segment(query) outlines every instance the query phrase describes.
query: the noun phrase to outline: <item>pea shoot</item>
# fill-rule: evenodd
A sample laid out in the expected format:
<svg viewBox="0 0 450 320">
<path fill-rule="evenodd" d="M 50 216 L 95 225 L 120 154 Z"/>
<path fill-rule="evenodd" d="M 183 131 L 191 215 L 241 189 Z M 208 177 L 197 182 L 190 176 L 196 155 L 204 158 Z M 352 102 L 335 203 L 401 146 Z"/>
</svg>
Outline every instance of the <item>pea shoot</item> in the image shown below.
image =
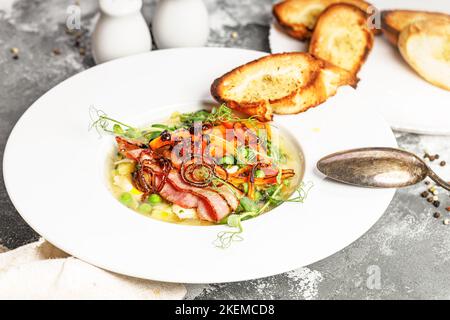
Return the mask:
<svg viewBox="0 0 450 320">
<path fill-rule="evenodd" d="M 232 214 L 225 220 L 228 226 L 235 229 L 231 231 L 223 231 L 219 232 L 214 243 L 216 247 L 224 249 L 228 248 L 233 242 L 241 241 L 244 239 L 241 235 L 243 231 L 242 221 L 258 216 L 266 211 L 270 205 L 279 204 L 282 202 L 303 202 L 306 198 L 308 193 L 312 186 L 312 182 L 307 184 L 301 183 L 299 187 L 295 190 L 296 196 L 290 199 L 283 199 L 279 195 L 284 185 L 283 184 L 279 184 L 273 189 L 271 194 L 266 202 L 262 207 L 258 209 L 255 203 L 250 199 L 246 197 L 241 198 L 240 205 L 243 208 L 244 212 L 237 214 Z"/>
</svg>

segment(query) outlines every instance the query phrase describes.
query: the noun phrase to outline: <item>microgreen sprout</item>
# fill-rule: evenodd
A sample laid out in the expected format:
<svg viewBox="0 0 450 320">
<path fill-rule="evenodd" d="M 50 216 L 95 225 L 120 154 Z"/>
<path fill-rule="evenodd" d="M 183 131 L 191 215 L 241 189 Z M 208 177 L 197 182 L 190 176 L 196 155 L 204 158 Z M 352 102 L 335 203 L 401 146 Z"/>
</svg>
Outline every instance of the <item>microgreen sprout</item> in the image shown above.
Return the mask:
<svg viewBox="0 0 450 320">
<path fill-rule="evenodd" d="M 130 129 L 134 129 L 134 128 L 124 123 L 118 121 L 107 116 L 105 112 L 94 107 L 89 108 L 89 114 L 92 122 L 89 127 L 90 130 L 95 128 L 100 136 L 104 132 L 115 134 L 123 134 L 126 130 Z M 124 126 L 127 129 L 123 129 Z"/>
<path fill-rule="evenodd" d="M 296 202 L 303 203 L 313 185 L 312 182 L 304 183 L 302 182 L 295 191 L 296 196 L 289 199 L 284 199 L 279 195 L 284 185 L 285 184 L 279 184 L 264 205 L 258 210 L 245 212 L 238 214 L 232 214 L 227 218 L 226 223 L 229 227 L 234 228 L 233 230 L 219 232 L 215 241 L 214 240 L 214 245 L 219 248 L 224 249 L 228 248 L 234 242 L 242 241 L 244 239 L 241 235 L 244 230 L 242 225 L 242 221 L 259 216 L 267 210 L 270 205 L 278 205 L 284 202 Z M 244 197 L 244 198 L 247 202 L 248 198 Z"/>
<path fill-rule="evenodd" d="M 147 142 L 157 137 L 167 126 L 163 125 L 152 125 L 152 127 L 146 130 L 141 130 L 119 121 L 112 118 L 107 115 L 104 111 L 91 107 L 89 111 L 91 122 L 89 129 L 96 129 L 100 136 L 104 133 L 109 133 L 113 135 L 135 140 L 139 140 L 143 142 Z"/>
</svg>

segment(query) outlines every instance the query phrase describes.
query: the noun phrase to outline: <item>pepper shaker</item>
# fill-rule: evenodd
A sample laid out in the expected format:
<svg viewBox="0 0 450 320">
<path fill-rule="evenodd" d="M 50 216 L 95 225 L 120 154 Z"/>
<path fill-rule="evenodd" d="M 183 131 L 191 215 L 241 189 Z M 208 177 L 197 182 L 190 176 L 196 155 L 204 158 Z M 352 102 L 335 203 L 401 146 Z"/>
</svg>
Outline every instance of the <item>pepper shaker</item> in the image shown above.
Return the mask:
<svg viewBox="0 0 450 320">
<path fill-rule="evenodd" d="M 159 0 L 155 9 L 152 21 L 152 31 L 155 42 L 159 49 L 182 47 L 200 47 L 205 45 L 209 34 L 209 29 L 208 12 L 205 5 L 202 0 Z"/>
<path fill-rule="evenodd" d="M 151 36 L 146 22 L 141 12 L 142 4 L 142 0 L 99 0 L 99 6 L 101 14 L 93 33 L 92 42 L 93 57 L 97 64 L 105 62 L 114 59 L 130 55 L 150 51 L 151 49 Z"/>
</svg>

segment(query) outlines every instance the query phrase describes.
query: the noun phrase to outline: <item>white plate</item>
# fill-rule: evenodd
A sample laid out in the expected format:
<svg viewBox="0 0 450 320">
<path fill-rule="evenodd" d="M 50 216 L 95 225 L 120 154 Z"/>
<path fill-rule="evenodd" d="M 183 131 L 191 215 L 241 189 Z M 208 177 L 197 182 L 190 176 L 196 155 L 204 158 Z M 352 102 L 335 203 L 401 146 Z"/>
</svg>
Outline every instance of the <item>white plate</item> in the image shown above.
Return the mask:
<svg viewBox="0 0 450 320">
<path fill-rule="evenodd" d="M 360 103 L 381 112 L 392 128 L 403 131 L 428 134 L 443 134 L 450 135 L 450 92 L 432 85 L 425 81 L 411 69 L 403 59 L 397 49 L 390 44 L 383 36 L 377 36 L 373 49 L 366 63 L 359 74 L 361 80 L 355 93 L 360 98 Z M 437 11 L 450 13 L 450 1 L 446 0 L 423 1 L 419 0 L 383 0 L 381 1 L 371 1 L 379 10 L 390 9 L 407 9 Z M 307 51 L 307 44 L 296 40 L 284 34 L 276 25 L 272 24 L 269 36 L 270 45 L 272 53 L 296 51 Z"/>
<path fill-rule="evenodd" d="M 314 182 L 314 186 L 305 204 L 287 203 L 260 217 L 245 222 L 244 241 L 234 244 L 228 249 L 219 249 L 212 244 L 218 232 L 229 228 L 222 226 L 196 227 L 166 223 L 142 216 L 122 206 L 109 192 L 105 177 L 105 160 L 113 145 L 113 139 L 107 136 L 100 139 L 95 131 L 88 132 L 90 106 L 97 106 L 113 117 L 135 124 L 150 123 L 168 115 L 173 111 L 199 105 L 199 101 L 210 98 L 209 87 L 214 79 L 234 67 L 264 55 L 260 52 L 236 49 L 204 48 L 194 49 L 162 50 L 118 60 L 98 66 L 74 76 L 52 89 L 32 105 L 19 121 L 10 136 L 4 156 L 4 177 L 9 195 L 20 214 L 38 233 L 63 250 L 90 263 L 115 272 L 138 277 L 171 282 L 204 283 L 237 281 L 273 275 L 315 262 L 332 254 L 348 245 L 366 232 L 384 212 L 394 194 L 394 190 L 374 190 L 341 185 L 323 180 L 314 170 L 317 159 L 329 153 L 348 148 L 368 146 L 396 146 L 395 140 L 389 127 L 380 116 L 362 107 L 349 88 L 343 88 L 338 95 L 319 107 L 299 115 L 277 117 L 275 121 L 298 139 L 306 158 L 305 180 Z"/>
</svg>

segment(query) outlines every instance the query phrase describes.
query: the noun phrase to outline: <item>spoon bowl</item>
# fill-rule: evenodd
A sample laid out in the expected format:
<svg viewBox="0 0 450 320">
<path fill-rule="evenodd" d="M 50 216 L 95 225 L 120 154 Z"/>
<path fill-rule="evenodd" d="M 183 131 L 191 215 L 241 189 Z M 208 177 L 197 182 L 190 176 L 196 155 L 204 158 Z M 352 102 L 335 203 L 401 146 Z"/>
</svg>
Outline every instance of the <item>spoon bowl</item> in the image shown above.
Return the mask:
<svg viewBox="0 0 450 320">
<path fill-rule="evenodd" d="M 393 188 L 404 187 L 416 184 L 422 181 L 428 176 L 439 185 L 450 191 L 450 185 L 433 172 L 422 159 L 411 153 L 403 150 L 392 148 L 377 147 L 375 148 L 361 148 L 338 152 L 327 156 L 319 160 L 317 164 L 317 169 L 325 175 L 334 180 L 345 183 L 359 186 L 379 188 Z"/>
</svg>

